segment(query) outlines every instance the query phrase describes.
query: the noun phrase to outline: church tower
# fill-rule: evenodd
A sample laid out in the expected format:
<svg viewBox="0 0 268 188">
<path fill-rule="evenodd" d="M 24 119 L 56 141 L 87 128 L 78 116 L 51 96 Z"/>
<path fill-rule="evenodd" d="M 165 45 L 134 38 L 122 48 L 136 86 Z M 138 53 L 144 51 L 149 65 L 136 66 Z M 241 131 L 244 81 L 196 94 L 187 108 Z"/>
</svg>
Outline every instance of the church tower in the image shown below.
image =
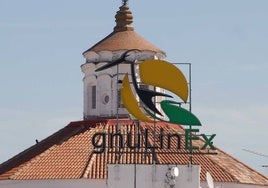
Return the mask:
<svg viewBox="0 0 268 188">
<path fill-rule="evenodd" d="M 103 65 L 111 63 L 119 59 L 123 54 L 129 50 L 136 49 L 130 52 L 127 57 L 129 61 L 134 61 L 138 62 L 150 59 L 164 59 L 166 56 L 164 52 L 149 42 L 134 31 L 134 27 L 132 26 L 133 20 L 132 13 L 124 0 L 124 4 L 120 7 L 115 16 L 116 25 L 113 30 L 113 32 L 90 48 L 82 53 L 86 61 L 81 67 L 82 71 L 84 74 L 83 82 L 84 86 L 84 119 L 108 118 L 123 117 L 128 117 L 129 114 L 122 104 L 119 91 L 121 86 L 121 81 L 125 73 L 131 74 L 129 64 L 122 64 L 97 72 L 95 70 Z M 159 97 L 156 101 L 161 99 Z"/>
</svg>

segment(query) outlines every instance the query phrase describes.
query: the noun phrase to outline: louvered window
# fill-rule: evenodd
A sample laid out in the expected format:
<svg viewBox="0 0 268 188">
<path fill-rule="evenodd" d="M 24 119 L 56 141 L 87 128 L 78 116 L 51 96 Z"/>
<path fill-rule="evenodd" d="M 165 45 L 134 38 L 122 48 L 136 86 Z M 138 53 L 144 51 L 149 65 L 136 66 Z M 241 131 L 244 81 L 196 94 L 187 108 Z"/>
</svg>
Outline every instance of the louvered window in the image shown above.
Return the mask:
<svg viewBox="0 0 268 188">
<path fill-rule="evenodd" d="M 91 87 L 91 98 L 92 96 L 91 101 L 92 99 L 91 103 L 91 107 L 92 109 L 96 109 L 96 86 L 95 85 Z"/>
</svg>

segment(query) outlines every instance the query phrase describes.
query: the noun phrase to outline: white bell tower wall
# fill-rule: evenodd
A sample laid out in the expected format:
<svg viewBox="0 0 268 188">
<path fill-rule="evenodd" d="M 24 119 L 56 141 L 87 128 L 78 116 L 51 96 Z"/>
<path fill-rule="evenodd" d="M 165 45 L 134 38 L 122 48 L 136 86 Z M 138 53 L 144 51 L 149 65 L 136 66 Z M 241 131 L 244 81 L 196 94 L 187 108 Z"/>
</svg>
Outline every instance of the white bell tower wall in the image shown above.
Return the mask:
<svg viewBox="0 0 268 188">
<path fill-rule="evenodd" d="M 122 51 L 111 52 L 107 51 L 99 52 L 101 53 L 90 52 L 85 55 L 86 63 L 80 66 L 84 75 L 83 81 L 84 83 L 84 119 L 108 118 L 125 117 L 129 117 L 129 113 L 123 106 L 121 99 L 120 92 L 119 92 L 122 85 L 122 80 L 127 72 L 130 78 L 130 74 L 131 76 L 130 64 L 123 63 L 109 68 L 101 71 L 95 72 L 96 69 L 108 63 L 110 63 L 118 59 L 126 51 L 120 50 Z M 158 59 L 154 52 L 146 51 L 137 53 L 133 53 L 129 56 L 127 60 L 134 62 L 135 60 L 142 61 L 148 59 Z M 138 65 L 136 65 L 137 69 L 135 70 L 138 77 Z M 138 96 L 136 101 L 139 101 Z M 160 98 L 155 100 L 158 101 Z"/>
</svg>

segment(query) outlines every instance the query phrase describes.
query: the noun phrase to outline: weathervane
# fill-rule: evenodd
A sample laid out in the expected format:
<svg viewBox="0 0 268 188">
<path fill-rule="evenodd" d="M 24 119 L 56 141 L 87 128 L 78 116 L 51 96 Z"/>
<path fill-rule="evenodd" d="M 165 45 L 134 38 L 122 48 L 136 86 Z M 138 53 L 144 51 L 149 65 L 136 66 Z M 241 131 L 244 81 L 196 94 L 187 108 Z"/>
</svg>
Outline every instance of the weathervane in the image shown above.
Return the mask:
<svg viewBox="0 0 268 188">
<path fill-rule="evenodd" d="M 122 0 L 123 5 L 127 5 L 128 0 Z"/>
</svg>

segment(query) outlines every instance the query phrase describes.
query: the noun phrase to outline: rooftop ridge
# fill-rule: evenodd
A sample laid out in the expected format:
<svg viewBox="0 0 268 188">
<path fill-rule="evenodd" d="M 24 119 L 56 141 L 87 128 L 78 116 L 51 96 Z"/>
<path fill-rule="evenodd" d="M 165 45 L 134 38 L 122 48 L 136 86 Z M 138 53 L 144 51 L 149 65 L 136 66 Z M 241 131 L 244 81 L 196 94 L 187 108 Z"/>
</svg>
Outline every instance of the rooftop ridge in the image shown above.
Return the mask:
<svg viewBox="0 0 268 188">
<path fill-rule="evenodd" d="M 81 131 L 81 128 L 77 129 L 78 128 L 73 129 L 70 133 L 70 128 L 66 128 L 69 126 L 66 126 L 53 134 L 50 136 L 44 139 L 38 143 L 23 151 L 13 157 L 1 164 L 0 165 L 0 175 L 5 172 L 9 171 L 16 167 L 21 165 L 21 164 L 29 162 L 33 157 L 42 153 L 51 147 L 56 143 L 62 140 L 62 138 L 70 137 L 80 131 Z"/>
<path fill-rule="evenodd" d="M 249 169 L 251 171 L 252 171 L 262 177 L 262 178 L 267 180 L 268 178 L 268 177 L 267 177 L 254 169 L 249 166 L 243 162 L 234 157 L 226 152 L 222 150 L 217 147 L 216 146 L 217 151 L 218 151 L 229 157 L 233 160 Z M 236 176 L 235 179 L 239 182 L 238 178 Z M 244 183 L 247 184 L 254 184 L 252 183 Z M 266 185 L 267 187 L 267 184 L 259 184 L 262 185 Z M 225 170 L 227 172 L 230 174 L 229 172 Z M 231 176 L 233 176 L 232 173 Z M 209 159 L 212 160 L 214 159 Z"/>
<path fill-rule="evenodd" d="M 96 125 L 101 124 L 108 124 L 112 125 L 110 124 L 123 123 L 133 123 L 133 120 L 131 120 L 127 118 L 121 118 L 119 119 L 114 118 L 110 119 L 101 119 L 87 120 L 75 121 L 71 122 L 66 126 L 71 127 L 81 126 L 90 127 L 96 127 Z"/>
</svg>

